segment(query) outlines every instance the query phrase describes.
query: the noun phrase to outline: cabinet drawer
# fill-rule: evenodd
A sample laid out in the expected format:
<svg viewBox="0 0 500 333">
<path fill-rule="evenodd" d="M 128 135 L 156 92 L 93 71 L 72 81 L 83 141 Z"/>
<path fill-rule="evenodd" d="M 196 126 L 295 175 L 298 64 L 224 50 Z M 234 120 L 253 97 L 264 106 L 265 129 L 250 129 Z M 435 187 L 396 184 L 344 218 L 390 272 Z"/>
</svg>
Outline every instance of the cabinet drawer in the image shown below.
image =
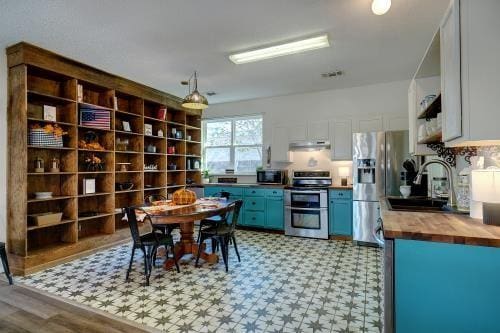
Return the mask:
<svg viewBox="0 0 500 333">
<path fill-rule="evenodd" d="M 260 197 L 249 197 L 245 196 L 244 203 L 244 207 L 245 211 L 264 211 L 265 207 L 265 199 Z"/>
<path fill-rule="evenodd" d="M 281 189 L 267 189 L 266 192 L 266 197 L 277 198 L 282 198 L 283 196 L 283 190 Z"/>
<path fill-rule="evenodd" d="M 249 196 L 256 197 L 264 197 L 266 192 L 266 189 L 262 189 L 250 187 L 251 188 L 246 188 L 244 189 L 244 193 L 245 197 Z"/>
<path fill-rule="evenodd" d="M 330 190 L 330 199 L 352 199 L 352 191 L 350 190 Z"/>
<path fill-rule="evenodd" d="M 236 187 L 232 187 L 226 186 L 228 187 L 219 187 L 220 191 L 222 191 L 230 193 L 230 199 L 233 199 L 233 197 L 238 196 L 242 196 L 243 194 L 243 188 Z"/>
<path fill-rule="evenodd" d="M 245 225 L 254 226 L 264 226 L 265 224 L 265 214 L 264 212 L 250 211 L 246 211 L 244 215 L 244 223 Z"/>
</svg>

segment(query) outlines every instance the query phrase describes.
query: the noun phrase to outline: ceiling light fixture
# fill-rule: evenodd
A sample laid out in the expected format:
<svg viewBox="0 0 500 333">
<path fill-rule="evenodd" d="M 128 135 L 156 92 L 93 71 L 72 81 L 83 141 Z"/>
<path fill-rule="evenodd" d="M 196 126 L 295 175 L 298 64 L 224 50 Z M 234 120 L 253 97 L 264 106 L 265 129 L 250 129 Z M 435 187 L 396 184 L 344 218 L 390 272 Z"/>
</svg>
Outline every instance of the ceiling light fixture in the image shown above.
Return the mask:
<svg viewBox="0 0 500 333">
<path fill-rule="evenodd" d="M 373 0 L 372 5 L 371 7 L 374 14 L 378 15 L 382 15 L 388 12 L 391 6 L 391 0 Z"/>
<path fill-rule="evenodd" d="M 188 85 L 188 95 L 183 99 L 182 106 L 186 108 L 191 109 L 202 110 L 208 108 L 208 102 L 205 96 L 200 94 L 197 89 L 197 72 L 195 71 L 193 75 L 186 81 L 182 81 L 181 84 Z M 194 76 L 194 88 L 192 92 L 191 90 L 190 81 Z"/>
<path fill-rule="evenodd" d="M 229 59 L 236 64 L 242 64 L 252 62 L 288 55 L 324 48 L 330 46 L 327 34 L 320 36 L 277 45 L 229 55 Z"/>
</svg>

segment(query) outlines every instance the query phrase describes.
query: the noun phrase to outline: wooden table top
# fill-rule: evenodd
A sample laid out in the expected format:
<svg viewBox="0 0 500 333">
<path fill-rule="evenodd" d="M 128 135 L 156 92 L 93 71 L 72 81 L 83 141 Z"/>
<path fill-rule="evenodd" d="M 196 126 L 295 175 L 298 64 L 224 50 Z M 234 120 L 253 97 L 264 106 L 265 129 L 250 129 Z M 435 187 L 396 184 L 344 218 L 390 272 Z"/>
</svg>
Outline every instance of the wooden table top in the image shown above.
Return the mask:
<svg viewBox="0 0 500 333">
<path fill-rule="evenodd" d="M 380 198 L 380 210 L 383 221 L 384 237 L 387 239 L 404 239 L 451 243 L 458 244 L 475 245 L 495 247 L 500 247 L 500 226 L 484 225 L 480 219 L 474 219 L 467 215 L 433 212 L 422 212 L 392 211 L 388 209 L 385 198 Z"/>
<path fill-rule="evenodd" d="M 203 198 L 196 200 L 198 201 L 194 204 L 182 206 L 170 207 L 166 209 L 162 209 L 162 206 L 157 206 L 137 207 L 140 209 L 145 211 L 150 217 L 154 218 L 154 224 L 162 224 L 179 223 L 192 222 L 215 216 L 224 214 L 228 208 L 229 205 L 235 201 L 227 200 L 207 200 Z"/>
</svg>

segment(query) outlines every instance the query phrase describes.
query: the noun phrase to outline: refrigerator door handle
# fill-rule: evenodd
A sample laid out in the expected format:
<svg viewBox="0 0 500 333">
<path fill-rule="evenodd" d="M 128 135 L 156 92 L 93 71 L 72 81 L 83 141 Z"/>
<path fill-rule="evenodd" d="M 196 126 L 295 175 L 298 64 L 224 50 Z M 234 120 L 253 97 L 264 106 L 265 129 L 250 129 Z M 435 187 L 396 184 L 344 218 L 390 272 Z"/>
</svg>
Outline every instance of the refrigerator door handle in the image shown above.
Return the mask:
<svg viewBox="0 0 500 333">
<path fill-rule="evenodd" d="M 383 230 L 382 224 L 383 225 L 382 219 L 380 216 L 377 220 L 377 223 L 374 231 L 374 235 L 375 239 L 379 245 L 379 246 L 383 247 L 385 242 L 384 243 Z"/>
</svg>

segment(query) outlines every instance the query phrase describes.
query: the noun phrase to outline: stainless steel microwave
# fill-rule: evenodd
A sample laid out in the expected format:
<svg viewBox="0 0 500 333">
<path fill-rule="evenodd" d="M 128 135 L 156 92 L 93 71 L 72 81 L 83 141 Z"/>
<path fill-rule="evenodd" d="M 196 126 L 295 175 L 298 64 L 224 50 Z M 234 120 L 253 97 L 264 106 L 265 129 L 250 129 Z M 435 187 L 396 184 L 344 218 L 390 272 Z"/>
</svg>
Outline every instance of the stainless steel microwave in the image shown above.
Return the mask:
<svg viewBox="0 0 500 333">
<path fill-rule="evenodd" d="M 262 184 L 286 184 L 287 180 L 287 171 L 285 170 L 273 170 L 267 169 L 269 170 L 258 170 L 257 173 L 257 183 Z"/>
</svg>

